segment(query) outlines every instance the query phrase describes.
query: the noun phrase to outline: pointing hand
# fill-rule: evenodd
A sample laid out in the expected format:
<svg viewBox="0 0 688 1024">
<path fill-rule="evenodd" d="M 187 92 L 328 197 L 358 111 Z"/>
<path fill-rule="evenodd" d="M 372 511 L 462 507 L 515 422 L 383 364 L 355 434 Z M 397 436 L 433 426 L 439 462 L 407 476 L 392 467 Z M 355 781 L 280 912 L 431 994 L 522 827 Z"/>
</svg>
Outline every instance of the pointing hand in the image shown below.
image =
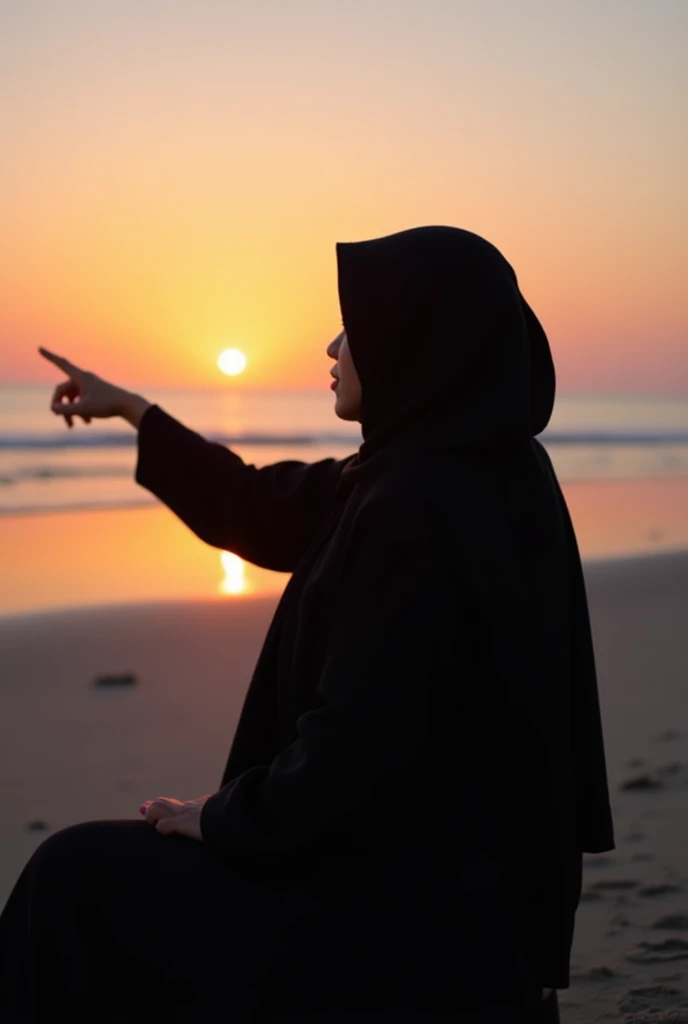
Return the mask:
<svg viewBox="0 0 688 1024">
<path fill-rule="evenodd" d="M 55 414 L 64 416 L 69 428 L 73 426 L 73 417 L 78 415 L 88 424 L 92 418 L 106 418 L 121 415 L 128 399 L 131 399 L 131 393 L 122 388 L 108 382 L 91 372 L 82 369 L 63 357 L 53 353 L 43 347 L 39 347 L 40 354 L 68 375 L 69 379 L 56 386 L 53 394 L 50 407 Z"/>
</svg>

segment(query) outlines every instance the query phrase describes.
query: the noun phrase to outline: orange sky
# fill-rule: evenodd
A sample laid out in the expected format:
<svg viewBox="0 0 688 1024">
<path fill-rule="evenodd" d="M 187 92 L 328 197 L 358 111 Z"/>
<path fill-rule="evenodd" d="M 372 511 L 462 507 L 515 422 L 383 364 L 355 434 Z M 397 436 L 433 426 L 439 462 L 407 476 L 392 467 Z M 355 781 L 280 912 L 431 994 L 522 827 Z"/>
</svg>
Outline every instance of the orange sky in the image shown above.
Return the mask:
<svg viewBox="0 0 688 1024">
<path fill-rule="evenodd" d="M 210 0 L 126 0 L 110 5 L 74 0 L 24 0 L 2 15 L 3 164 L 0 211 L 4 239 L 0 265 L 0 380 L 54 381 L 56 374 L 34 351 L 40 343 L 122 385 L 222 386 L 216 355 L 227 346 L 244 350 L 249 366 L 232 387 L 327 387 L 325 345 L 339 329 L 334 243 L 384 234 L 421 223 L 451 223 L 477 232 L 496 244 L 515 268 L 523 292 L 544 323 L 554 351 L 560 391 L 688 393 L 688 291 L 686 287 L 688 75 L 682 53 L 688 27 L 688 5 L 679 0 L 605 0 L 553 5 L 546 0 L 400 4 L 394 0 L 256 0 L 223 4 Z"/>
</svg>

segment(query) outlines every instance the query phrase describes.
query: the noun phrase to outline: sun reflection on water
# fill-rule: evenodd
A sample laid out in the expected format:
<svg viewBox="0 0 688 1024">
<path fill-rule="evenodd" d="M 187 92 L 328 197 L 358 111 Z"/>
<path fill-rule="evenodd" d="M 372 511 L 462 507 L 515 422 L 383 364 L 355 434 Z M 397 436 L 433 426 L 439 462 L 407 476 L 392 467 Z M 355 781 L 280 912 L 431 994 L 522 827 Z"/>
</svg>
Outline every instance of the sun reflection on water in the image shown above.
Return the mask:
<svg viewBox="0 0 688 1024">
<path fill-rule="evenodd" d="M 249 589 L 244 576 L 245 562 L 238 556 L 231 552 L 223 551 L 220 556 L 223 571 L 224 575 L 219 586 L 220 593 L 237 594 L 246 593 Z"/>
</svg>

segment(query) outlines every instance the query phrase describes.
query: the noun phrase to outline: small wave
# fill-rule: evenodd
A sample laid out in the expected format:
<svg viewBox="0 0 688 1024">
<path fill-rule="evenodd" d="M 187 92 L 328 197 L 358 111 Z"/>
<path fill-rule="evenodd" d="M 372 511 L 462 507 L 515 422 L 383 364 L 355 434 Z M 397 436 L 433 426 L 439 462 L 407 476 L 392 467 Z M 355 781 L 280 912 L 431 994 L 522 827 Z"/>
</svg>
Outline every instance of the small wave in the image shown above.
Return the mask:
<svg viewBox="0 0 688 1024">
<path fill-rule="evenodd" d="M 97 465 L 81 467 L 59 466 L 36 466 L 18 467 L 9 474 L 6 473 L 0 476 L 0 485 L 7 485 L 29 480 L 49 480 L 95 478 L 130 478 L 132 474 L 131 467 L 124 465 Z"/>
<path fill-rule="evenodd" d="M 87 448 L 130 449 L 136 445 L 137 435 L 133 433 L 95 433 L 72 432 L 68 434 L 13 434 L 0 436 L 0 449 L 9 450 L 61 449 Z M 204 436 L 210 441 L 227 445 L 266 446 L 300 446 L 332 445 L 351 447 L 358 447 L 361 442 L 360 436 L 345 436 L 333 433 L 303 434 L 267 434 L 250 433 L 233 435 L 209 434 Z"/>
<path fill-rule="evenodd" d="M 8 434 L 0 436 L 0 449 L 9 450 L 65 449 L 131 449 L 136 445 L 137 437 L 136 433 L 74 431 L 67 433 L 54 433 Z M 556 446 L 573 445 L 635 445 L 688 444 L 688 432 L 636 431 L 632 432 L 608 431 L 545 431 L 539 437 L 543 443 Z M 361 435 L 317 432 L 293 434 L 249 433 L 228 435 L 218 433 L 205 435 L 209 441 L 231 446 L 278 446 L 282 447 L 327 446 L 358 448 L 361 442 Z"/>
<path fill-rule="evenodd" d="M 139 499 L 127 500 L 94 501 L 68 502 L 61 504 L 37 504 L 9 507 L 0 507 L 0 517 L 49 513 L 63 513 L 81 511 L 115 510 L 133 508 L 156 507 L 158 503 L 152 498 L 143 497 Z"/>
<path fill-rule="evenodd" d="M 665 433 L 657 432 L 575 432 L 568 433 L 544 431 L 539 437 L 543 442 L 550 445 L 623 445 L 664 444 L 688 444 L 688 433 L 684 432 Z"/>
</svg>

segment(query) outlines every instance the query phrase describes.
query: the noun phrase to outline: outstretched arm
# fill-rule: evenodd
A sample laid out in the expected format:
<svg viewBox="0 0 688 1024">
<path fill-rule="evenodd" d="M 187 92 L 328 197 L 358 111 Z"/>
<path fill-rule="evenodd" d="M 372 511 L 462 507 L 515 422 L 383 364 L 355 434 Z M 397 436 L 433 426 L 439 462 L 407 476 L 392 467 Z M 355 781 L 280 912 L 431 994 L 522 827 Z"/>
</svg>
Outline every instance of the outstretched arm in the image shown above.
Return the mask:
<svg viewBox="0 0 688 1024">
<path fill-rule="evenodd" d="M 260 468 L 245 463 L 238 455 L 222 444 L 209 441 L 168 414 L 154 403 L 143 412 L 138 427 L 138 457 L 135 475 L 136 482 L 152 492 L 178 516 L 196 535 L 210 545 L 230 551 L 255 564 L 272 570 L 290 572 L 330 511 L 342 469 L 352 456 L 341 460 L 327 458 L 317 462 L 283 461 Z"/>
</svg>

